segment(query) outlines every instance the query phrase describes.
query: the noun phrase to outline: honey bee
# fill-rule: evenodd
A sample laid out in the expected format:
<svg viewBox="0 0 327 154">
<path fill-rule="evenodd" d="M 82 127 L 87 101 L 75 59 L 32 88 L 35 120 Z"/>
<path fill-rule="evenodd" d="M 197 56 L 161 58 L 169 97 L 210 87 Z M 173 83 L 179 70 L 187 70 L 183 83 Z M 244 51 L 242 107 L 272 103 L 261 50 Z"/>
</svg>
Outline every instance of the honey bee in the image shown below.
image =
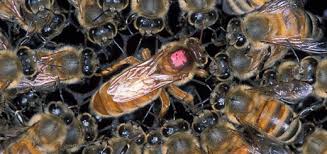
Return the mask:
<svg viewBox="0 0 327 154">
<path fill-rule="evenodd" d="M 68 0 L 75 8 L 75 13 L 78 21 L 80 25 L 83 29 L 86 35 L 88 40 L 95 44 L 102 46 L 108 46 L 113 42 L 118 45 L 114 39 L 118 32 L 118 24 L 116 19 L 112 16 L 114 15 L 110 10 L 114 8 L 119 9 L 116 11 L 119 11 L 121 7 L 112 6 L 109 1 L 93 0 L 95 1 L 83 0 Z M 126 2 L 123 2 L 117 5 L 123 4 L 125 6 Z M 125 56 L 127 54 L 122 50 L 121 50 Z"/>
<path fill-rule="evenodd" d="M 208 110 L 204 110 L 197 115 L 193 120 L 192 127 L 195 132 L 199 135 L 201 146 L 204 152 L 213 154 L 224 153 L 255 153 L 255 149 L 251 145 L 246 142 L 241 134 L 227 126 L 229 124 L 218 119 L 218 115 L 213 112 Z"/>
<path fill-rule="evenodd" d="M 65 122 L 67 129 L 67 134 L 65 138 L 64 144 L 61 148 L 67 150 L 65 151 L 75 152 L 80 149 L 80 148 L 84 143 L 92 141 L 97 137 L 97 125 L 94 118 L 90 115 L 91 114 L 85 113 L 79 114 L 77 118 L 75 116 L 73 111 L 65 104 L 59 101 L 57 102 L 51 102 L 47 105 L 46 112 L 47 113 L 59 117 Z"/>
<path fill-rule="evenodd" d="M 258 9 L 261 7 L 265 4 L 271 1 L 272 0 L 249 0 L 245 1 L 229 0 L 223 0 L 222 3 L 222 7 L 224 12 L 230 15 L 242 15 L 248 13 L 249 13 Z"/>
<path fill-rule="evenodd" d="M 317 129 L 315 132 L 308 136 L 307 136 L 304 144 L 302 148 L 302 150 L 303 154 L 308 154 L 313 153 L 322 154 L 327 152 L 327 131 L 323 129 Z"/>
<path fill-rule="evenodd" d="M 66 19 L 65 15 L 61 13 L 59 8 L 54 0 L 35 1 L 35 0 L 26 1 L 22 0 L 4 0 L 0 2 L 0 18 L 9 21 L 13 21 L 16 23 L 29 34 L 33 34 L 35 33 L 39 34 L 44 38 L 50 40 L 60 34 L 64 28 L 66 24 Z"/>
<path fill-rule="evenodd" d="M 282 48 L 278 51 L 271 50 L 273 52 L 281 53 L 285 52 L 284 50 L 290 47 L 311 53 L 323 53 L 327 50 L 323 47 L 326 43 L 320 41 L 324 34 L 321 25 L 321 19 L 318 17 L 312 14 L 293 2 L 284 0 L 279 0 L 268 3 L 259 9 L 245 15 L 244 17 L 235 19 L 229 22 L 226 38 L 229 40 L 229 44 L 239 48 L 244 47 L 251 48 L 263 52 L 262 50 L 269 50 L 268 48 L 274 46 L 283 46 L 277 48 Z M 269 53 L 269 51 L 263 51 Z"/>
<path fill-rule="evenodd" d="M 194 38 L 188 38 L 188 39 L 172 42 L 167 44 L 160 49 L 152 58 L 148 49 L 144 49 L 141 54 L 146 61 L 141 63 L 135 57 L 129 57 L 118 62 L 114 65 L 101 72 L 101 75 L 106 75 L 117 69 L 124 64 L 134 64 L 132 66 L 102 85 L 98 91 L 92 97 L 90 105 L 91 110 L 100 116 L 107 117 L 117 117 L 134 111 L 150 103 L 154 100 L 160 97 L 161 101 L 161 108 L 160 115 L 163 116 L 169 108 L 170 104 L 169 97 L 165 89 L 167 87 L 170 94 L 183 101 L 184 102 L 193 102 L 193 96 L 182 90 L 177 86 L 184 84 L 192 79 L 194 75 L 197 75 L 203 77 L 207 75 L 206 71 L 202 69 L 203 65 L 207 63 L 207 57 L 198 40 Z"/>
<path fill-rule="evenodd" d="M 181 153 L 185 153 L 200 154 L 203 152 L 200 147 L 199 141 L 197 139 L 191 132 L 190 127 L 188 122 L 182 119 L 178 119 L 176 120 L 171 120 L 166 122 L 161 128 L 162 135 L 164 136 L 164 142 L 162 146 L 162 153 L 166 154 Z"/>
<path fill-rule="evenodd" d="M 58 152 L 63 144 L 67 133 L 67 129 L 65 124 L 60 118 L 50 114 L 35 114 L 29 122 L 28 125 L 29 126 L 23 134 L 18 138 L 16 142 L 11 143 L 8 147 L 5 148 L 4 152 L 5 154 L 18 153 L 43 153 Z"/>
<path fill-rule="evenodd" d="M 17 52 L 10 50 L 2 50 L 0 54 L 0 69 L 2 70 L 0 74 L 0 89 L 3 90 L 7 89 L 16 88 L 22 81 L 25 78 L 34 76 L 36 72 L 36 68 L 35 57 L 30 53 L 28 48 L 22 47 L 21 48 L 17 50 Z"/>
<path fill-rule="evenodd" d="M 160 131 L 158 130 L 153 130 L 149 132 L 148 132 L 146 136 L 146 144 L 145 142 L 143 153 L 146 154 L 161 154 L 162 152 L 163 137 Z"/>
<path fill-rule="evenodd" d="M 108 144 L 112 149 L 112 153 L 117 153 L 136 154 L 141 154 L 142 152 L 143 145 L 145 141 L 145 133 L 144 133 L 142 128 L 133 124 L 129 123 L 122 123 L 124 124 L 120 124 L 117 130 L 118 137 L 114 137 L 110 139 L 109 138 Z"/>
<path fill-rule="evenodd" d="M 166 16 L 170 6 L 170 1 L 168 0 L 131 0 L 131 10 L 136 16 L 133 22 L 134 27 L 143 35 L 150 36 L 154 34 L 156 34 L 160 32 L 165 28 L 167 23 Z"/>
<path fill-rule="evenodd" d="M 223 112 L 227 115 L 228 119 L 234 123 L 243 125 L 251 127 L 255 129 L 262 134 L 274 140 L 284 143 L 288 144 L 294 142 L 294 141 L 302 129 L 302 123 L 297 117 L 296 113 L 288 106 L 274 97 L 264 95 L 259 91 L 249 86 L 243 85 L 232 86 L 226 96 L 226 104 Z"/>
<path fill-rule="evenodd" d="M 203 29 L 215 24 L 219 17 L 218 11 L 217 11 L 216 7 L 217 1 L 213 0 L 200 0 L 196 1 L 192 0 L 179 0 L 179 4 L 182 10 L 188 14 L 187 16 L 188 20 L 189 23 L 198 29 Z"/>
<path fill-rule="evenodd" d="M 326 72 L 325 70 L 326 60 L 318 57 L 312 56 L 308 56 L 304 58 L 303 58 L 300 63 L 298 63 L 294 61 L 286 61 L 282 63 L 278 66 L 277 73 L 277 80 L 279 80 L 285 82 L 293 82 L 297 80 L 300 81 L 303 86 L 300 87 L 307 87 L 308 89 L 309 90 L 305 93 L 300 93 L 303 94 L 308 94 L 307 92 L 311 91 L 317 96 L 322 98 L 326 98 L 327 96 L 325 90 L 325 85 L 326 85 L 325 81 L 325 77 L 324 73 Z M 296 88 L 300 91 L 302 89 Z M 309 86 L 313 86 L 312 88 Z M 287 85 L 290 86 L 292 85 Z"/>
<path fill-rule="evenodd" d="M 94 51 L 88 48 L 82 49 L 77 47 L 69 46 L 63 46 L 53 51 L 49 50 L 45 50 L 41 49 L 40 51 L 36 51 L 32 52 L 35 58 L 33 61 L 37 63 L 37 66 L 35 70 L 35 74 L 32 80 L 27 78 L 24 78 L 14 87 L 18 89 L 23 89 L 33 87 L 39 88 L 52 86 L 58 82 L 66 84 L 70 84 L 75 83 L 79 81 L 84 77 L 88 77 L 93 75 L 96 69 L 97 65 L 96 57 Z"/>
</svg>

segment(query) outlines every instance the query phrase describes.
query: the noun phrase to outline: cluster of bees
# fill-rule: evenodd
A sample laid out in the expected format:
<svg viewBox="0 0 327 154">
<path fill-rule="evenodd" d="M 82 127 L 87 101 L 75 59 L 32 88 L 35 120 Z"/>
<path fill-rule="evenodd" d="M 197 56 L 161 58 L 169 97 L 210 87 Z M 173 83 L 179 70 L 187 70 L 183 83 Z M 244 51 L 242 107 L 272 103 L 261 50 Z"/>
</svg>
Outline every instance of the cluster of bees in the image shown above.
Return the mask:
<svg viewBox="0 0 327 154">
<path fill-rule="evenodd" d="M 97 154 L 112 153 L 128 154 L 219 153 L 313 153 L 322 154 L 327 152 L 327 133 L 325 124 L 327 120 L 327 44 L 325 36 L 325 19 L 311 13 L 304 8 L 304 2 L 295 0 L 121 0 L 0 0 L 0 24 L 3 28 L 0 34 L 0 122 L 0 153 L 8 154 L 71 153 Z M 70 43 L 70 40 L 79 39 L 66 30 L 72 28 L 84 38 L 80 44 Z M 86 89 L 87 93 L 73 91 L 71 86 L 76 86 L 79 91 Z M 149 39 L 155 40 L 154 50 L 146 46 L 151 46 Z M 64 96 L 71 93 L 76 102 Z M 202 85 L 198 87 L 187 86 L 191 83 Z M 136 45 L 134 49 L 129 49 L 128 44 Z M 98 83 L 93 83 L 91 79 L 99 79 Z M 136 42 L 135 36 L 140 36 Z"/>
</svg>

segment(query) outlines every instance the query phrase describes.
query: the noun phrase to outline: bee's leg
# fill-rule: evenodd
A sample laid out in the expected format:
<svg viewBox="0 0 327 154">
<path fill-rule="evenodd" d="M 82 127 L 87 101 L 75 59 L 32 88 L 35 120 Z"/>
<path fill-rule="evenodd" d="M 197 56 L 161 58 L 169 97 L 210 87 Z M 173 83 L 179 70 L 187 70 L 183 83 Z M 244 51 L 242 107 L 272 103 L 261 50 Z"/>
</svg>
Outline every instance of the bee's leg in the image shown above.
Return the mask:
<svg viewBox="0 0 327 154">
<path fill-rule="evenodd" d="M 202 78 L 207 78 L 209 74 L 208 73 L 206 70 L 202 69 L 198 69 L 195 71 L 195 75 Z"/>
<path fill-rule="evenodd" d="M 128 56 L 130 57 L 126 57 L 126 58 L 121 60 L 114 64 L 105 68 L 99 73 L 96 74 L 96 76 L 104 76 L 109 74 L 115 71 L 121 67 L 122 66 L 126 64 L 135 65 L 140 63 L 140 61 L 134 57 L 132 56 Z"/>
<path fill-rule="evenodd" d="M 193 96 L 190 94 L 181 89 L 175 85 L 174 84 L 170 84 L 172 85 L 168 86 L 168 92 L 176 98 L 183 101 L 184 102 L 189 103 L 193 103 Z"/>
<path fill-rule="evenodd" d="M 147 48 L 146 48 L 141 51 L 141 55 L 144 61 L 145 61 L 151 58 L 151 51 Z"/>
<path fill-rule="evenodd" d="M 163 117 L 165 115 L 169 108 L 171 101 L 170 103 L 170 99 L 168 93 L 167 94 L 166 90 L 162 90 L 160 94 L 161 106 L 160 115 L 159 113 L 160 117 Z"/>
</svg>

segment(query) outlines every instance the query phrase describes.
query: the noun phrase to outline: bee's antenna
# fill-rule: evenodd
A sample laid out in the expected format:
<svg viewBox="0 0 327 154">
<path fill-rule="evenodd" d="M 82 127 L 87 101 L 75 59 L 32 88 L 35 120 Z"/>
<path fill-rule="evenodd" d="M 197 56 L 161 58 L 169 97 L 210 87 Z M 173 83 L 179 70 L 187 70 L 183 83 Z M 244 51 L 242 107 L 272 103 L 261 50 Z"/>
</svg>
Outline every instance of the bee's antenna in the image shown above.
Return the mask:
<svg viewBox="0 0 327 154">
<path fill-rule="evenodd" d="M 114 44 L 119 48 L 124 56 L 125 57 L 127 57 L 127 53 L 126 52 L 115 40 L 114 38 L 113 40 Z"/>
</svg>

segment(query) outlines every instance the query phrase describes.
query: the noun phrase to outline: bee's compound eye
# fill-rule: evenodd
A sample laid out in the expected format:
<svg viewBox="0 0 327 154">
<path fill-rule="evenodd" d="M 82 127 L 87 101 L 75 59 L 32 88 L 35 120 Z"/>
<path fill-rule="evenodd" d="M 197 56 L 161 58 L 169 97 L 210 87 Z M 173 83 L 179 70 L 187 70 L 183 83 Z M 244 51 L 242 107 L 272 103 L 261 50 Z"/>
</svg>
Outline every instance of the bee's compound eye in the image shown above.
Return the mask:
<svg viewBox="0 0 327 154">
<path fill-rule="evenodd" d="M 130 135 L 130 131 L 125 125 L 122 125 L 118 128 L 118 132 L 121 137 L 126 137 L 127 139 Z"/>
<path fill-rule="evenodd" d="M 162 138 L 160 134 L 158 133 L 153 133 L 155 134 L 150 134 L 147 138 L 148 143 L 152 145 L 158 145 L 162 143 Z"/>
<path fill-rule="evenodd" d="M 180 130 L 185 131 L 187 131 L 189 128 L 189 124 L 185 121 L 184 121 L 180 123 L 179 126 Z"/>
<path fill-rule="evenodd" d="M 247 39 L 246 38 L 243 34 L 239 34 L 237 37 L 237 39 L 235 45 L 238 47 L 242 47 L 247 43 Z"/>
<path fill-rule="evenodd" d="M 176 129 L 175 131 L 175 128 L 168 126 L 169 127 L 164 127 L 162 130 L 162 134 L 166 137 L 168 137 L 175 133 Z"/>
<path fill-rule="evenodd" d="M 68 112 L 69 113 L 65 113 L 62 117 L 63 121 L 68 125 L 72 123 L 74 119 L 74 115 L 73 114 Z"/>
<path fill-rule="evenodd" d="M 135 142 L 140 145 L 144 143 L 145 139 L 145 136 L 142 134 L 141 134 L 137 136 Z"/>
<path fill-rule="evenodd" d="M 205 129 L 202 124 L 201 126 L 201 123 L 194 123 L 193 126 L 193 130 L 197 133 L 199 134 Z"/>
</svg>

